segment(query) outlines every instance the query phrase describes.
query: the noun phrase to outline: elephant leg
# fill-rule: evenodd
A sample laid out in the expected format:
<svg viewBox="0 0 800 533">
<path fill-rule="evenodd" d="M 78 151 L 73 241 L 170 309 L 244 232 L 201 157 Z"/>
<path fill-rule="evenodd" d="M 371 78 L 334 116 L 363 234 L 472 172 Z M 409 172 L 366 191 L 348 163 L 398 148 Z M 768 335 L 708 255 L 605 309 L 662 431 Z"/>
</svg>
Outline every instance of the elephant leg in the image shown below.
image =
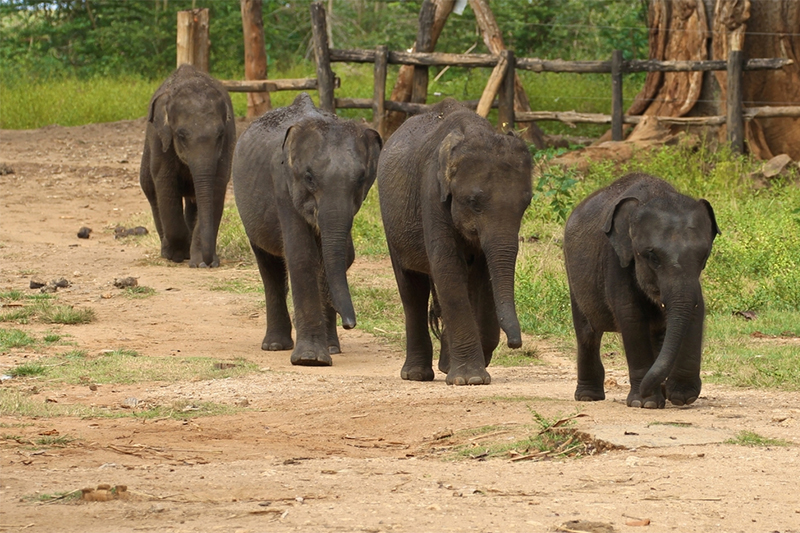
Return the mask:
<svg viewBox="0 0 800 533">
<path fill-rule="evenodd" d="M 296 331 L 296 344 L 291 356 L 292 365 L 311 366 L 332 366 L 326 327 L 325 305 L 318 281 L 322 273 L 322 257 L 314 231 L 294 208 L 292 204 L 280 202 L 278 206 L 285 256 L 291 285 L 295 319 L 294 324 Z"/>
<path fill-rule="evenodd" d="M 392 263 L 404 311 L 406 332 L 406 358 L 401 371 L 401 378 L 405 380 L 420 381 L 430 381 L 434 379 L 434 374 L 432 366 L 433 356 L 432 345 L 428 329 L 428 301 L 431 290 L 429 275 L 413 271 L 403 269 L 392 256 Z"/>
<path fill-rule="evenodd" d="M 325 312 L 326 327 L 328 348 L 330 354 L 341 354 L 341 347 L 337 329 L 337 314 L 335 309 L 330 302 L 327 302 Z"/>
<path fill-rule="evenodd" d="M 619 323 L 629 371 L 630 390 L 626 402 L 629 407 L 640 407 L 653 409 L 665 407 L 665 399 L 660 389 L 651 396 L 644 398 L 640 395 L 640 385 L 642 380 L 652 366 L 655 360 L 651 336 L 651 328 L 649 323 L 641 317 L 641 310 L 637 308 L 631 312 L 624 314 L 617 313 L 618 323 Z"/>
<path fill-rule="evenodd" d="M 195 200 L 188 197 L 184 199 L 184 219 L 189 230 L 192 235 L 192 246 L 194 246 L 194 241 L 197 237 L 196 227 L 197 217 L 197 204 Z"/>
<path fill-rule="evenodd" d="M 671 403 L 678 406 L 689 405 L 696 401 L 701 391 L 701 382 L 700 375 L 704 314 L 704 305 L 702 301 L 697 308 L 683 340 L 679 356 L 666 382 L 666 395 Z"/>
<path fill-rule="evenodd" d="M 163 231 L 160 214 L 158 206 L 155 185 L 152 176 L 150 166 L 150 151 L 149 144 L 145 142 L 140 169 L 140 185 L 151 207 L 155 226 L 160 240 L 163 240 Z"/>
<path fill-rule="evenodd" d="M 189 257 L 191 238 L 191 233 L 185 222 L 184 215 L 183 199 L 177 187 L 178 175 L 169 168 L 163 168 L 154 176 L 156 199 L 162 227 L 161 244 L 161 256 L 174 262 L 181 262 Z"/>
<path fill-rule="evenodd" d="M 605 375 L 600 355 L 600 349 L 603 332 L 594 331 L 587 318 L 579 308 L 575 299 L 571 294 L 571 306 L 577 342 L 577 366 L 578 382 L 574 397 L 576 401 L 597 401 L 605 399 L 604 383 Z"/>
<path fill-rule="evenodd" d="M 446 383 L 456 385 L 469 385 L 490 384 L 492 378 L 486 370 L 486 363 L 481 342 L 479 327 L 475 320 L 469 295 L 469 277 L 466 266 L 458 262 L 459 255 L 454 246 L 452 250 L 443 250 L 441 257 L 431 263 L 432 277 L 436 285 L 437 295 L 442 311 L 442 321 L 445 327 L 450 363 Z"/>
<path fill-rule="evenodd" d="M 283 258 L 269 253 L 250 242 L 255 255 L 265 291 L 265 295 L 267 324 L 266 333 L 261 346 L 262 350 L 275 351 L 292 349 L 294 345 L 292 338 L 292 326 L 287 306 L 288 284 L 286 266 Z"/>
<path fill-rule="evenodd" d="M 493 351 L 497 348 L 500 338 L 500 327 L 497 315 L 488 269 L 484 262 L 474 265 L 470 275 L 471 297 L 472 308 L 479 328 L 479 335 L 484 358 L 485 366 L 488 367 L 492 359 Z"/>
</svg>

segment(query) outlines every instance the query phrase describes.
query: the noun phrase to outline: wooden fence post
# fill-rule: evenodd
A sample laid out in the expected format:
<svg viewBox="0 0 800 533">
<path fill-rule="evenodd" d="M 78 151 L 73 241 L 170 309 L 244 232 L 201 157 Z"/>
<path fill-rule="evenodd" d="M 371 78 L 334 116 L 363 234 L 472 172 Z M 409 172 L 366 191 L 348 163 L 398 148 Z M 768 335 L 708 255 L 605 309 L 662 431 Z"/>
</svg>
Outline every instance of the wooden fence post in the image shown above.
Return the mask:
<svg viewBox="0 0 800 533">
<path fill-rule="evenodd" d="M 611 128 L 613 141 L 623 141 L 623 109 L 622 76 L 623 59 L 621 50 L 615 50 L 612 52 L 611 67 L 612 89 L 612 103 L 611 120 L 612 126 Z"/>
<path fill-rule="evenodd" d="M 187 63 L 208 74 L 209 68 L 208 60 L 210 43 L 209 36 L 209 12 L 208 8 L 204 8 L 177 12 L 177 66 Z"/>
<path fill-rule="evenodd" d="M 515 89 L 515 68 L 516 62 L 514 52 L 509 50 L 505 50 L 501 52 L 501 56 L 506 58 L 507 66 L 505 76 L 499 90 L 498 127 L 503 133 L 513 130 L 515 126 L 515 113 L 514 109 Z"/>
<path fill-rule="evenodd" d="M 245 66 L 245 80 L 263 80 L 267 78 L 267 61 L 265 48 L 262 9 L 262 0 L 241 0 L 240 5 L 243 28 L 245 56 L 244 60 Z M 270 92 L 247 92 L 247 117 L 251 119 L 259 116 L 271 109 Z"/>
<path fill-rule="evenodd" d="M 732 151 L 739 154 L 743 153 L 744 145 L 744 124 L 742 94 L 742 77 L 744 58 L 742 50 L 733 50 L 729 53 L 727 65 L 726 125 L 727 127 L 727 139 L 731 146 Z"/>
<path fill-rule="evenodd" d="M 320 108 L 329 112 L 335 113 L 334 86 L 335 81 L 330 62 L 330 54 L 328 42 L 326 16 L 325 8 L 322 3 L 317 1 L 311 4 L 311 12 L 314 47 L 317 65 L 316 70 L 317 74 Z"/>
<path fill-rule="evenodd" d="M 373 126 L 383 139 L 386 133 L 386 118 L 385 101 L 388 55 L 388 50 L 386 45 L 378 45 L 375 52 L 374 75 L 373 110 Z"/>
<path fill-rule="evenodd" d="M 436 8 L 435 4 L 430 0 L 424 0 L 419 17 L 419 22 L 416 45 L 417 52 L 432 52 L 433 45 L 432 36 L 432 29 L 435 16 Z M 413 78 L 411 103 L 425 103 L 427 99 L 428 75 L 428 66 L 415 66 Z"/>
</svg>

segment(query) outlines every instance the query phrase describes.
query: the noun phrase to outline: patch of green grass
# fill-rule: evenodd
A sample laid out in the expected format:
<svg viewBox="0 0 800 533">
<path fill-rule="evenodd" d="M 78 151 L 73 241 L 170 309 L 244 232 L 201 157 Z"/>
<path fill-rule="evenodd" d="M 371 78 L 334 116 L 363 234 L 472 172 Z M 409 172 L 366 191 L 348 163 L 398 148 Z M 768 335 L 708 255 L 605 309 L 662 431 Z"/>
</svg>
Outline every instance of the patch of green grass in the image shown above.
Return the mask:
<svg viewBox="0 0 800 533">
<path fill-rule="evenodd" d="M 43 340 L 45 343 L 52 344 L 59 342 L 62 338 L 62 336 L 58 334 L 51 333 L 43 335 Z"/>
<path fill-rule="evenodd" d="M 514 349 L 508 348 L 501 334 L 501 341 L 499 346 L 494 352 L 491 362 L 491 366 L 508 367 L 514 367 L 535 365 L 542 364 L 541 355 L 535 347 L 523 345 L 521 349 Z"/>
<path fill-rule="evenodd" d="M 45 366 L 37 362 L 38 363 L 26 363 L 9 370 L 9 374 L 13 377 L 19 378 L 20 377 L 31 377 L 44 375 L 46 372 Z"/>
<path fill-rule="evenodd" d="M 6 329 L 0 328 L 0 351 L 4 351 L 13 348 L 19 348 L 34 345 L 37 341 L 25 332 L 17 329 Z"/>
<path fill-rule="evenodd" d="M 531 432 L 528 436 L 521 439 L 511 440 L 500 442 L 490 439 L 456 447 L 455 451 L 456 457 L 477 459 L 490 458 L 526 458 L 535 459 L 573 457 L 581 456 L 586 450 L 585 444 L 575 437 L 574 432 L 569 429 L 574 423 L 574 418 L 581 415 L 576 414 L 565 417 L 559 416 L 549 418 L 531 410 L 536 424 L 523 428 Z M 472 431 L 468 434 L 454 437 L 459 440 L 469 436 L 475 441 L 475 436 L 503 431 L 503 426 L 486 426 Z"/>
<path fill-rule="evenodd" d="M 35 318 L 43 323 L 58 324 L 84 324 L 95 320 L 94 310 L 88 308 L 76 309 L 69 305 L 55 304 L 49 295 L 25 295 L 23 299 L 26 303 L 10 312 L 0 313 L 0 322 L 14 322 L 25 325 Z"/>
<path fill-rule="evenodd" d="M 372 257 L 377 258 L 388 257 L 389 253 L 381 218 L 379 203 L 379 192 L 374 184 L 354 219 L 352 232 L 354 245 L 357 257 Z"/>
<path fill-rule="evenodd" d="M 137 351 L 126 349 L 118 349 L 91 356 L 86 350 L 73 350 L 60 355 L 40 358 L 35 364 L 37 368 L 41 368 L 36 375 L 46 378 L 50 381 L 72 384 L 81 384 L 87 381 L 98 384 L 118 383 L 122 384 L 146 382 L 150 381 L 173 382 L 195 380 L 221 379 L 241 376 L 257 371 L 257 365 L 241 359 L 229 362 L 221 362 L 217 359 L 202 357 L 173 358 L 159 357 L 140 357 Z"/>
<path fill-rule="evenodd" d="M 76 309 L 68 305 L 52 305 L 43 308 L 39 317 L 42 322 L 52 324 L 63 324 L 67 325 L 86 324 L 95 320 L 95 314 L 94 310 L 88 308 Z"/>
<path fill-rule="evenodd" d="M 28 501 L 34 501 L 44 503 L 59 501 L 64 503 L 73 502 L 81 499 L 83 490 L 77 489 L 76 490 L 70 491 L 37 494 L 23 497 L 23 500 Z"/>
<path fill-rule="evenodd" d="M 764 437 L 752 431 L 744 430 L 737 434 L 734 438 L 725 441 L 726 444 L 732 444 L 753 447 L 762 447 L 777 446 L 781 447 L 786 446 L 791 446 L 791 443 L 782 439 L 775 439 Z"/>
<path fill-rule="evenodd" d="M 77 438 L 66 435 L 59 435 L 57 436 L 43 436 L 36 439 L 34 443 L 40 446 L 65 446 L 76 440 Z"/>
<path fill-rule="evenodd" d="M 0 416 L 9 416 L 39 418 L 78 417 L 87 419 L 96 418 L 138 418 L 149 419 L 169 417 L 175 419 L 188 419 L 207 416 L 220 416 L 242 412 L 243 408 L 209 402 L 199 402 L 177 401 L 169 404 L 142 408 L 125 409 L 119 408 L 113 409 L 73 404 L 52 403 L 34 399 L 16 390 L 0 388 Z M 18 442 L 25 444 L 31 444 L 29 440 L 18 436 Z M 3 439 L 17 440 L 17 436 L 4 434 Z M 57 439 L 50 444 L 39 445 L 62 445 Z"/>
<path fill-rule="evenodd" d="M 402 305 L 396 287 L 387 284 L 385 280 L 375 278 L 371 284 L 366 278 L 350 282 L 350 292 L 357 315 L 358 327 L 364 331 L 395 344 L 402 342 L 405 336 L 405 322 Z"/>
<path fill-rule="evenodd" d="M 145 286 L 137 286 L 135 287 L 127 287 L 123 292 L 128 298 L 137 299 L 141 299 L 149 297 L 155 295 L 156 291 L 153 288 Z"/>
<path fill-rule="evenodd" d="M 229 201 L 225 206 L 221 223 L 217 239 L 217 252 L 221 260 L 229 264 L 234 263 L 254 264 L 255 261 L 249 240 L 247 237 L 235 204 Z"/>
<path fill-rule="evenodd" d="M 220 280 L 215 280 L 209 287 L 210 290 L 237 294 L 264 293 L 264 289 L 263 284 L 260 279 L 222 279 Z"/>
</svg>

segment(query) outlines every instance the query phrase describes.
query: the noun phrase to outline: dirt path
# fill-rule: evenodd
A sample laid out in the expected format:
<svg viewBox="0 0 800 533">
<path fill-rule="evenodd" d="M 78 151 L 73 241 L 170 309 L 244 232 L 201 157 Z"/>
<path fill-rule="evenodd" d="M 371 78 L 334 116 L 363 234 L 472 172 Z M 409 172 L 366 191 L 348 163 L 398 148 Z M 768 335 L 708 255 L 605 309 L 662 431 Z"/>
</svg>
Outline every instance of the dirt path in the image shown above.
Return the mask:
<svg viewBox="0 0 800 533">
<path fill-rule="evenodd" d="M 0 177 L 0 290 L 28 290 L 31 277 L 69 279 L 73 286 L 58 293 L 58 302 L 94 309 L 97 319 L 89 325 L 0 324 L 38 335 L 56 331 L 90 354 L 123 347 L 145 357 L 173 358 L 195 356 L 252 361 L 260 370 L 242 378 L 125 385 L 69 385 L 7 380 L 1 386 L 33 401 L 121 410 L 127 407 L 209 402 L 241 408 L 232 414 L 181 421 L 170 418 L 25 418 L 0 415 L 0 531 L 50 532 L 207 531 L 552 531 L 559 527 L 580 531 L 667 531 L 800 532 L 800 394 L 707 387 L 692 407 L 649 411 L 625 408 L 625 370 L 612 368 L 608 401 L 578 405 L 572 401 L 574 369 L 567 355 L 544 349 L 544 365 L 493 369 L 490 387 L 458 388 L 446 386 L 441 375 L 431 384 L 400 381 L 401 350 L 358 330 L 342 332 L 343 355 L 335 356 L 333 368 L 292 368 L 288 352 L 264 352 L 259 349 L 265 320 L 261 295 L 211 291 L 211 285 L 238 279 L 257 280 L 256 270 L 227 265 L 215 270 L 192 270 L 160 261 L 153 247 L 129 245 L 114 239 L 113 227 L 140 217 L 153 230 L 147 203 L 137 183 L 144 124 L 141 120 L 71 128 L 51 127 L 33 131 L 0 131 L 0 160 L 15 171 Z M 512 441 L 536 431 L 532 411 L 551 418 L 579 412 L 577 427 L 595 439 L 624 446 L 578 459 L 531 461 L 452 459 L 455 446 Z M 126 485 L 129 498 L 110 501 L 38 503 L 35 495 L 61 493 L 101 484 Z M 742 430 L 795 443 L 785 447 L 754 448 L 723 443 Z M 0 373 L 43 355 L 65 352 L 64 346 L 40 351 L 14 349 L 0 355 Z M 127 299 L 111 282 L 130 275 L 156 293 L 144 299 Z M 71 436 L 65 446 L 32 447 L 29 442 L 44 434 Z M 369 262 L 361 258 L 353 269 L 389 272 L 389 262 Z M 93 228 L 90 240 L 76 238 L 81 226 Z M 466 430 L 494 426 L 485 436 Z M 627 525 L 647 518 L 649 526 Z"/>
</svg>

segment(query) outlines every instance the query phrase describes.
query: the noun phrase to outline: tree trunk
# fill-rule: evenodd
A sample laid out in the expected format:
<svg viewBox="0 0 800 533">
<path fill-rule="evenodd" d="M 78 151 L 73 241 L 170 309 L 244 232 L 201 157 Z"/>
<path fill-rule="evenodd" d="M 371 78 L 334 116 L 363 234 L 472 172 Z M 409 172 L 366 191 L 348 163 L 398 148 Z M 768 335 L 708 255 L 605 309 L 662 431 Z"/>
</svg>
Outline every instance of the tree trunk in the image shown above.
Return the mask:
<svg viewBox="0 0 800 533">
<path fill-rule="evenodd" d="M 262 0 L 240 0 L 244 40 L 245 56 L 245 80 L 267 80 L 267 61 L 265 49 L 262 13 Z M 271 109 L 270 92 L 248 92 L 247 97 L 247 118 L 252 119 Z"/>
<path fill-rule="evenodd" d="M 501 33 L 487 0 L 469 0 L 469 4 L 475 13 L 477 22 L 483 36 L 484 42 L 491 53 L 500 56 L 500 52 L 506 49 Z M 515 85 L 514 89 L 515 101 L 515 111 L 527 112 L 531 110 L 528 98 L 519 76 L 515 72 Z M 526 128 L 524 137 L 528 142 L 532 142 L 538 148 L 544 148 L 543 132 L 534 122 L 520 123 L 521 128 Z"/>
<path fill-rule="evenodd" d="M 800 98 L 800 2 L 789 0 L 754 1 L 750 0 L 651 0 L 649 6 L 650 60 L 706 59 L 710 48 L 711 59 L 727 60 L 730 50 L 743 50 L 745 59 L 762 58 L 791 58 L 795 62 L 779 70 L 745 71 L 743 82 L 744 107 L 799 105 Z M 673 73 L 648 72 L 644 87 L 626 113 L 677 117 L 689 114 L 726 114 L 727 76 L 725 70 L 712 73 L 689 72 Z M 767 159 L 784 152 L 796 160 L 800 159 L 800 117 L 756 118 L 745 123 L 745 137 L 748 151 L 757 157 Z M 722 126 L 718 132 L 720 141 L 727 137 L 726 127 Z M 714 100 L 711 103 L 697 100 Z"/>
<path fill-rule="evenodd" d="M 403 65 L 400 68 L 393 90 L 389 99 L 393 101 L 402 102 L 410 102 L 412 94 L 414 65 Z M 432 0 L 436 7 L 433 25 L 431 31 L 431 43 L 429 51 L 433 51 L 447 19 L 455 4 L 455 0 Z M 387 138 L 401 125 L 406 118 L 406 114 L 401 112 L 391 111 L 387 113 L 386 128 L 386 132 Z M 413 51 L 419 51 L 416 44 L 414 42 Z"/>
</svg>

